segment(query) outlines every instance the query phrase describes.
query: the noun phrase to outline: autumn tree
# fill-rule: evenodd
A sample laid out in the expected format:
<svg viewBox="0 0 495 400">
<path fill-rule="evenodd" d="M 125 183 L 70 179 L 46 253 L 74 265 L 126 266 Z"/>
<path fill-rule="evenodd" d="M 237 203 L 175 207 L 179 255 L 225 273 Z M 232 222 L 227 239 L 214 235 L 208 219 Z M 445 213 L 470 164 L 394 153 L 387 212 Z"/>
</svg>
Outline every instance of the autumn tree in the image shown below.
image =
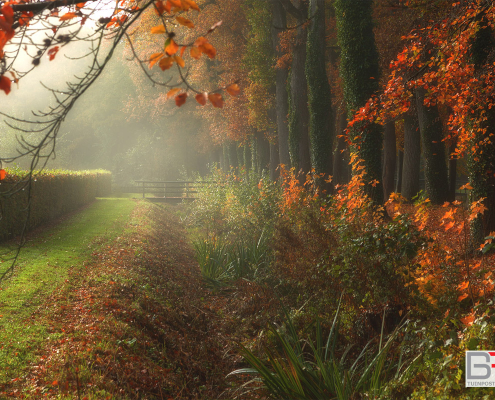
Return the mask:
<svg viewBox="0 0 495 400">
<path fill-rule="evenodd" d="M 308 28 L 306 63 L 306 72 L 308 87 L 308 99 L 310 118 L 309 134 L 310 138 L 312 166 L 317 174 L 321 174 L 330 175 L 332 167 L 332 150 L 334 134 L 334 129 L 332 111 L 332 102 L 330 88 L 326 71 L 326 64 L 325 51 L 326 47 L 325 12 L 325 0 L 310 0 L 309 12 L 310 24 Z"/>
<path fill-rule="evenodd" d="M 291 166 L 298 171 L 309 172 L 311 168 L 309 136 L 309 119 L 307 83 L 305 70 L 307 31 L 306 27 L 308 11 L 308 5 L 307 0 L 281 0 L 282 4 L 287 12 L 294 18 L 296 33 L 292 47 L 292 60 L 290 68 L 289 101 L 289 147 L 291 159 Z"/>
<path fill-rule="evenodd" d="M 372 16 L 372 0 L 358 2 L 342 0 L 335 0 L 338 35 L 338 39 L 341 49 L 340 69 L 344 87 L 344 96 L 351 118 L 357 110 L 365 105 L 370 97 L 379 90 L 379 72 L 378 55 L 374 40 Z M 382 130 L 379 124 L 373 123 L 355 124 L 349 134 L 359 157 L 364 161 L 364 166 L 366 170 L 366 191 L 376 203 L 381 203 L 383 198 L 381 158 L 382 146 Z"/>
</svg>

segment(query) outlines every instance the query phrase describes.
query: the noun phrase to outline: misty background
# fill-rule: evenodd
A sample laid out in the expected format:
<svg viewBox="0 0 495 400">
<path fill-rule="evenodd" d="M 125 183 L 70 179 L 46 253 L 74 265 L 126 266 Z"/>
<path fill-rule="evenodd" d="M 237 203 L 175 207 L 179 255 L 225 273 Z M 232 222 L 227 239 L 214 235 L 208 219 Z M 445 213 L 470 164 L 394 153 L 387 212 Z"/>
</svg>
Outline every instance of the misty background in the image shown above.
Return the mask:
<svg viewBox="0 0 495 400">
<path fill-rule="evenodd" d="M 46 168 L 78 170 L 103 168 L 112 171 L 114 183 L 119 186 L 129 185 L 136 180 L 170 180 L 185 179 L 195 173 L 205 174 L 208 170 L 209 159 L 204 146 L 198 138 L 206 127 L 197 111 L 196 102 L 190 101 L 180 108 L 176 107 L 173 100 L 162 101 L 167 88 L 155 87 L 146 78 L 135 61 L 130 61 L 130 49 L 123 43 L 116 48 L 112 59 L 96 82 L 80 97 L 62 125 L 56 141 L 56 155 L 49 160 Z M 41 59 L 40 65 L 20 80 L 18 85 L 13 83 L 9 96 L 0 91 L 0 108 L 2 112 L 21 120 L 36 121 L 33 111 L 47 111 L 55 102 L 54 97 L 46 87 L 64 92 L 68 82 L 73 82 L 87 70 L 90 57 L 78 59 L 88 53 L 89 42 L 73 42 L 62 48 L 52 62 L 46 56 Z M 0 134 L 0 156 L 5 158 L 18 154 L 19 137 L 36 144 L 41 138 L 40 134 L 21 132 L 8 126 L 6 122 L 22 129 L 28 128 L 35 130 L 36 126 L 1 117 Z M 17 166 L 24 169 L 29 169 L 30 159 L 25 157 L 5 167 Z M 24 63 L 26 69 L 31 68 L 32 58 L 24 55 L 17 64 Z"/>
</svg>

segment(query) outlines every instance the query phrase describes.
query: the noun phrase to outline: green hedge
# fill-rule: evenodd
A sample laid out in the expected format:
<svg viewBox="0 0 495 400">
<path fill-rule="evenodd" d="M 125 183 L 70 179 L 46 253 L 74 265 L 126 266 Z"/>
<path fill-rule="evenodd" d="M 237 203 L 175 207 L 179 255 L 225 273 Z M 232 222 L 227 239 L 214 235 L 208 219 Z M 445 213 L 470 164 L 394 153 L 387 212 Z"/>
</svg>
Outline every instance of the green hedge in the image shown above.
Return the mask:
<svg viewBox="0 0 495 400">
<path fill-rule="evenodd" d="M 48 222 L 93 201 L 96 197 L 108 195 L 111 191 L 111 173 L 103 170 L 79 171 L 51 170 L 35 171 L 31 183 L 31 197 L 30 214 L 27 228 L 30 230 L 40 225 Z M 17 169 L 6 169 L 8 175 L 0 184 L 0 204 L 1 208 L 0 231 L 0 241 L 10 239 L 21 234 L 25 223 L 27 214 L 29 185 L 28 180 L 28 172 Z"/>
</svg>

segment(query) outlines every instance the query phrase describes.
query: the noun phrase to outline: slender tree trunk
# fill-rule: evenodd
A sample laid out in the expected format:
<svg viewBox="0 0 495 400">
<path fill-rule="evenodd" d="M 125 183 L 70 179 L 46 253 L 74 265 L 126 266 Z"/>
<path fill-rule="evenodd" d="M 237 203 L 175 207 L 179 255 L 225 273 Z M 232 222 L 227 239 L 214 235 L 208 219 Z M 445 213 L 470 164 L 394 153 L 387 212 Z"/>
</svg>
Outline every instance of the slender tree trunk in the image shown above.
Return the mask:
<svg viewBox="0 0 495 400">
<path fill-rule="evenodd" d="M 418 116 L 422 142 L 425 163 L 424 167 L 425 177 L 425 189 L 427 196 L 433 204 L 442 204 L 449 200 L 448 178 L 445 151 L 445 146 L 442 140 L 443 139 L 442 124 L 437 106 L 428 107 L 424 105 L 425 89 L 419 87 L 416 91 L 416 96 L 418 112 Z"/>
<path fill-rule="evenodd" d="M 326 66 L 325 51 L 326 47 L 325 24 L 325 0 L 310 0 L 309 16 L 312 18 L 308 31 L 307 41 L 306 72 L 308 87 L 308 93 L 310 120 L 310 129 L 309 133 L 311 144 L 311 158 L 313 167 L 317 174 L 331 175 L 332 163 L 332 148 L 334 133 L 334 129 L 332 113 L 331 92 L 326 71 Z"/>
<path fill-rule="evenodd" d="M 222 145 L 222 157 L 223 161 L 222 166 L 222 170 L 226 173 L 228 172 L 230 167 L 229 164 L 229 147 L 227 142 L 224 142 Z"/>
<path fill-rule="evenodd" d="M 347 125 L 346 111 L 344 108 L 339 114 L 337 121 L 337 140 L 336 149 L 334 153 L 333 160 L 333 181 L 334 185 L 341 185 L 345 184 L 349 182 L 348 165 L 349 161 L 348 148 L 347 142 L 344 136 L 344 131 Z"/>
<path fill-rule="evenodd" d="M 270 172 L 270 178 L 272 181 L 276 181 L 278 179 L 279 175 L 279 169 L 278 167 L 280 163 L 279 158 L 279 149 L 278 144 L 271 143 L 269 144 L 270 148 L 270 166 L 269 164 Z"/>
<path fill-rule="evenodd" d="M 390 195 L 394 190 L 396 162 L 396 141 L 395 122 L 389 122 L 385 125 L 384 132 L 384 140 L 383 145 L 384 149 L 383 170 L 382 176 L 383 184 L 384 197 L 385 201 L 389 199 Z"/>
<path fill-rule="evenodd" d="M 286 68 L 276 68 L 276 110 L 277 132 L 277 138 L 279 149 L 279 163 L 284 165 L 286 169 L 290 169 L 289 138 L 288 122 L 287 117 L 289 112 L 287 87 L 288 71 Z M 276 28 L 282 28 L 286 26 L 286 13 L 281 3 L 277 0 L 271 0 L 273 16 L 272 37 L 273 50 L 277 59 L 281 57 L 282 53 L 280 47 L 280 43 L 279 34 L 281 30 Z"/>
<path fill-rule="evenodd" d="M 402 176 L 402 186 L 401 195 L 408 200 L 410 200 L 420 192 L 420 167 L 421 145 L 421 138 L 416 104 L 413 102 L 409 111 L 404 116 L 404 156 Z"/>
<path fill-rule="evenodd" d="M 232 168 L 236 169 L 239 167 L 239 163 L 237 149 L 237 143 L 233 141 L 231 141 L 228 146 L 229 152 L 229 167 Z"/>
<path fill-rule="evenodd" d="M 246 142 L 243 147 L 246 173 L 249 177 L 249 174 L 252 168 L 252 159 L 250 143 Z"/>
<path fill-rule="evenodd" d="M 288 150 L 292 150 L 291 157 L 291 165 L 295 168 L 297 172 L 302 171 L 307 174 L 311 169 L 309 139 L 309 118 L 307 88 L 307 82 L 305 72 L 306 48 L 307 33 L 304 24 L 306 19 L 307 11 L 304 1 L 299 1 L 299 9 L 302 15 L 297 19 L 298 25 L 295 41 L 293 48 L 293 55 L 290 78 L 290 102 L 289 139 L 290 145 Z"/>
<path fill-rule="evenodd" d="M 397 177 L 396 192 L 398 193 L 402 193 L 402 184 L 403 166 L 404 154 L 403 150 L 399 149 L 398 154 L 398 160 Z"/>
<path fill-rule="evenodd" d="M 449 147 L 449 158 L 448 167 L 449 189 L 449 201 L 455 201 L 455 197 L 457 188 L 456 186 L 457 174 L 457 157 L 453 155 L 457 146 L 457 140 L 454 140 Z"/>
<path fill-rule="evenodd" d="M 269 172 L 270 154 L 270 145 L 264 134 L 260 132 L 256 132 L 255 136 L 256 136 L 257 149 L 258 161 L 258 170 L 260 174 L 264 172 Z"/>
</svg>

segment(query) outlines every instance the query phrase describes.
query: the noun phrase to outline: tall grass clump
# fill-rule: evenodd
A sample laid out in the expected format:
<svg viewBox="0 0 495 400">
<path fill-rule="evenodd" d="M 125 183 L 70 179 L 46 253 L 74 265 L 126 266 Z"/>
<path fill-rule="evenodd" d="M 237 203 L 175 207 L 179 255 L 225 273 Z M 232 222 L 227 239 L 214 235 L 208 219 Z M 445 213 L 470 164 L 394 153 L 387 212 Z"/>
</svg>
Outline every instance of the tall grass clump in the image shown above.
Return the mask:
<svg viewBox="0 0 495 400">
<path fill-rule="evenodd" d="M 383 327 L 378 343 L 375 347 L 370 341 L 359 353 L 351 352 L 353 346 L 349 346 L 338 354 L 339 316 L 338 308 L 329 333 L 325 339 L 321 324 L 317 321 L 314 340 L 299 335 L 289 315 L 285 312 L 285 324 L 279 329 L 274 325 L 270 326 L 269 331 L 272 339 L 271 344 L 264 347 L 264 357 L 257 356 L 245 346 L 240 347 L 245 362 L 251 367 L 235 370 L 229 376 L 246 375 L 255 377 L 241 386 L 247 391 L 264 389 L 270 398 L 279 399 L 329 399 L 348 400 L 358 398 L 359 395 L 378 399 L 386 383 L 395 372 L 396 376 L 401 369 L 402 357 L 397 360 L 391 356 L 390 350 L 398 333 L 398 328 L 385 341 Z"/>
</svg>

